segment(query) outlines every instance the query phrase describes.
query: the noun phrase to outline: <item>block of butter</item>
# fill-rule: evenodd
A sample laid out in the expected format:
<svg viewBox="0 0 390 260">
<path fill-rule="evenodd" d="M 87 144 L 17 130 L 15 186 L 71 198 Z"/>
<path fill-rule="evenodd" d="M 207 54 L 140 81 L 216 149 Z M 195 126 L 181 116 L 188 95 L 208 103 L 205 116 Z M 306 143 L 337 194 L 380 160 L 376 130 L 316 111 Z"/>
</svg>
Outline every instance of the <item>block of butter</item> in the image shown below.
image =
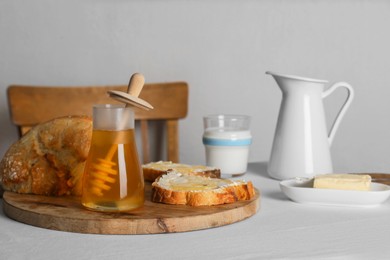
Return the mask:
<svg viewBox="0 0 390 260">
<path fill-rule="evenodd" d="M 371 177 L 370 175 L 344 174 L 325 174 L 323 175 L 319 175 L 314 177 L 314 183 L 313 187 L 315 188 L 330 189 L 347 190 L 370 191 Z"/>
</svg>

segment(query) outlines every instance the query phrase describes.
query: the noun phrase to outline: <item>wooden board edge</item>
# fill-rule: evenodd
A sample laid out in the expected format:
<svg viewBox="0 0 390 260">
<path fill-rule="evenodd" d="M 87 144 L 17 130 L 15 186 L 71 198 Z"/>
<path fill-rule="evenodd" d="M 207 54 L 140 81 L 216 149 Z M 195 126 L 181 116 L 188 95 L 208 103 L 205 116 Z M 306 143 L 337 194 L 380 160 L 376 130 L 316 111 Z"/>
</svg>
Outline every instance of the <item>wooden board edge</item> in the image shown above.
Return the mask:
<svg viewBox="0 0 390 260">
<path fill-rule="evenodd" d="M 162 218 L 136 219 L 132 220 L 128 219 L 113 219 L 116 221 L 110 221 L 110 219 L 105 219 L 89 220 L 87 224 L 85 220 L 76 218 L 68 219 L 64 216 L 62 221 L 58 216 L 54 221 L 54 217 L 30 211 L 27 215 L 25 210 L 16 207 L 7 201 L 7 196 L 3 196 L 3 211 L 8 217 L 16 221 L 33 226 L 53 230 L 87 234 L 122 235 L 151 234 L 173 233 L 186 232 L 220 227 L 238 222 L 248 218 L 256 214 L 260 208 L 260 194 L 256 189 L 256 197 L 243 206 L 234 208 L 224 211 L 218 212 L 208 215 L 213 217 L 207 218 L 201 215 L 182 217 L 178 219 L 168 218 Z"/>
</svg>

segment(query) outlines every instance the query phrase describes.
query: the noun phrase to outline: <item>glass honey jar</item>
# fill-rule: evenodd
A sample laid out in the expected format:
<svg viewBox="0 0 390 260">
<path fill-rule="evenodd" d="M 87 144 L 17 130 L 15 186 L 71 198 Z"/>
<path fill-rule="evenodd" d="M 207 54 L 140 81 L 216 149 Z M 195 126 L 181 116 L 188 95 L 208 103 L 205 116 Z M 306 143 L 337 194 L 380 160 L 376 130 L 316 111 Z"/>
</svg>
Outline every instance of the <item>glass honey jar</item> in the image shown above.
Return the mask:
<svg viewBox="0 0 390 260">
<path fill-rule="evenodd" d="M 141 207 L 144 203 L 144 181 L 141 164 L 139 160 L 135 137 L 134 124 L 134 112 L 131 106 L 105 104 L 93 106 L 93 129 L 91 145 L 84 172 L 83 181 L 82 204 L 89 209 L 99 211 L 113 212 L 126 211 Z"/>
</svg>

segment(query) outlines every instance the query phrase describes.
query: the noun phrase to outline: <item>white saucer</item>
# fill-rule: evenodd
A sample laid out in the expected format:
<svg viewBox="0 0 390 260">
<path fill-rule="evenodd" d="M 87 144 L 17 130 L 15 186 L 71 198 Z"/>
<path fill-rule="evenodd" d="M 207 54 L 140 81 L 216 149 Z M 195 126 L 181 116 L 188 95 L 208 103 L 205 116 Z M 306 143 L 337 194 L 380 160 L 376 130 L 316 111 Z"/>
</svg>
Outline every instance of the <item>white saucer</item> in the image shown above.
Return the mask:
<svg viewBox="0 0 390 260">
<path fill-rule="evenodd" d="M 370 207 L 379 205 L 387 200 L 390 196 L 390 186 L 384 184 L 372 182 L 370 191 L 359 191 L 343 190 L 323 189 L 313 188 L 313 178 L 296 178 L 294 179 L 285 180 L 280 182 L 280 187 L 283 193 L 291 200 L 299 203 L 323 205 L 342 206 L 365 207 Z"/>
</svg>

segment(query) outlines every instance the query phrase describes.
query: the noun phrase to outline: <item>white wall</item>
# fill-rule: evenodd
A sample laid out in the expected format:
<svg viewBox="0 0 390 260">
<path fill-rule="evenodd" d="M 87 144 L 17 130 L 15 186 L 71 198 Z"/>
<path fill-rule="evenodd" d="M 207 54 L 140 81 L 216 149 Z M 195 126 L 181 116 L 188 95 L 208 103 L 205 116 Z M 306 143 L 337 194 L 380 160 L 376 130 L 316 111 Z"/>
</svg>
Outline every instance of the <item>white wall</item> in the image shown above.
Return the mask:
<svg viewBox="0 0 390 260">
<path fill-rule="evenodd" d="M 126 84 L 131 73 L 142 72 L 148 82 L 184 80 L 190 84 L 190 104 L 188 117 L 181 123 L 181 161 L 187 163 L 204 163 L 204 153 L 201 141 L 202 129 L 202 115 L 218 113 L 231 113 L 248 114 L 252 116 L 252 132 L 254 140 L 249 161 L 267 161 L 269 156 L 280 102 L 281 94 L 272 78 L 263 73 L 268 70 L 335 81 L 343 80 L 353 85 L 356 91 L 355 100 L 340 127 L 333 144 L 332 151 L 335 171 L 390 171 L 390 84 L 388 79 L 390 70 L 390 1 L 380 0 L 318 0 L 314 1 L 304 0 L 211 0 L 207 1 L 185 0 L 132 0 L 76 0 L 37 0 L 33 1 L 13 0 L 0 0 L 0 157 L 4 154 L 9 145 L 17 139 L 16 130 L 10 122 L 7 108 L 6 89 L 9 84 L 59 84 L 64 85 L 103 84 Z M 326 101 L 329 124 L 345 94 L 341 91 Z"/>
</svg>

